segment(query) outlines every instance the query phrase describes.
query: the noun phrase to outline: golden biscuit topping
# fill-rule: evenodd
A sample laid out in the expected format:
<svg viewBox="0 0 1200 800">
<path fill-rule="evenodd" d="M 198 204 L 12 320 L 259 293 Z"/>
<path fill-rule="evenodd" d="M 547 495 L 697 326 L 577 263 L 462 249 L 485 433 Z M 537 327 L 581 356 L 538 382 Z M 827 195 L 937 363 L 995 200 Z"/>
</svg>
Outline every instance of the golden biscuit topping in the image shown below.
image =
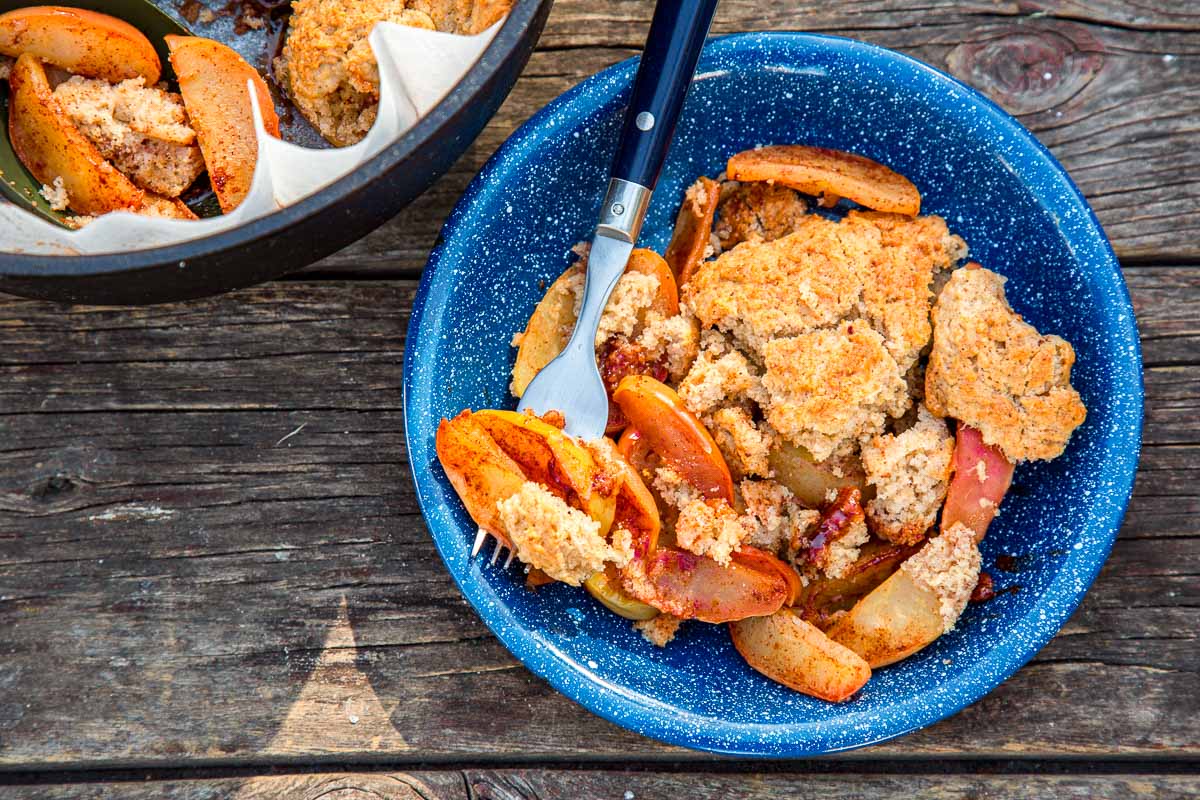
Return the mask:
<svg viewBox="0 0 1200 800">
<path fill-rule="evenodd" d="M 979 430 L 987 444 L 998 446 L 1011 461 L 1054 458 L 1062 453 L 1072 432 L 1085 420 L 1086 411 L 1077 392 L 1070 386 L 1070 375 L 1075 356 L 1070 344 L 1058 336 L 1041 334 L 1011 309 L 1004 294 L 1005 278 L 983 268 L 956 270 L 933 309 L 934 337 L 926 378 L 927 405 L 934 414 L 956 418 Z"/>
</svg>

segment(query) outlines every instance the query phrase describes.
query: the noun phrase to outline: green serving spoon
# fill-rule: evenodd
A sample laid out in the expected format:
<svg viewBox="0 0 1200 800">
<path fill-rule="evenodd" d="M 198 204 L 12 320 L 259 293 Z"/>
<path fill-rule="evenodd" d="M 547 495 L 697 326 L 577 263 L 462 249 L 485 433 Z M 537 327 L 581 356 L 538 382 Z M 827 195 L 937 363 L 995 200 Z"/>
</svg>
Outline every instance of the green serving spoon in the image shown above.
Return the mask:
<svg viewBox="0 0 1200 800">
<path fill-rule="evenodd" d="M 25 167 L 15 153 L 8 135 L 9 94 L 7 81 L 0 81 L 0 195 L 53 223 L 67 228 L 65 219 L 73 213 L 69 211 L 54 211 L 40 193 L 42 185 Z M 173 86 L 175 79 L 164 38 L 168 34 L 191 36 L 192 32 L 169 16 L 148 0 L 50 0 L 50 4 L 73 7 L 100 12 L 122 19 L 142 31 L 155 47 L 163 66 L 162 79 Z M 202 217 L 219 215 L 220 211 L 211 190 L 199 192 L 192 190 L 183 198 L 193 212 Z M 21 0 L 0 0 L 0 13 L 39 4 Z"/>
</svg>

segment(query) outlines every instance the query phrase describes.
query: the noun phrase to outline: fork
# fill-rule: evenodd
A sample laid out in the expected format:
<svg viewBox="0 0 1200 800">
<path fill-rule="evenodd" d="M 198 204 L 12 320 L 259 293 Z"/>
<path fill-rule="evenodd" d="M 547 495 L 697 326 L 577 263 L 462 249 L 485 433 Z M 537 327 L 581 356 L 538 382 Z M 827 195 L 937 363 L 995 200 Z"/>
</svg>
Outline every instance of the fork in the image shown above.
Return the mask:
<svg viewBox="0 0 1200 800">
<path fill-rule="evenodd" d="M 537 374 L 523 394 L 517 410 L 545 413 L 552 410 L 563 413 L 566 434 L 590 441 L 604 436 L 609 410 L 608 395 L 597 366 L 595 337 L 603 311 L 637 241 L 654 187 L 657 183 L 718 0 L 658 0 L 631 95 L 600 216 L 588 257 L 583 301 L 572 335 L 562 352 Z M 478 555 L 490 533 L 480 527 L 470 557 Z M 488 566 L 495 565 L 506 545 L 499 537 Z M 509 567 L 515 553 L 510 547 L 503 568 Z"/>
<path fill-rule="evenodd" d="M 584 297 L 572 335 L 562 352 L 539 372 L 524 392 L 517 410 L 544 413 L 553 410 L 563 413 L 566 433 L 584 440 L 598 440 L 605 432 L 609 407 L 607 392 L 597 366 L 595 339 L 600 317 L 636 243 L 718 0 L 660 0 L 657 4 L 632 91 L 599 220 L 587 260 Z"/>
</svg>

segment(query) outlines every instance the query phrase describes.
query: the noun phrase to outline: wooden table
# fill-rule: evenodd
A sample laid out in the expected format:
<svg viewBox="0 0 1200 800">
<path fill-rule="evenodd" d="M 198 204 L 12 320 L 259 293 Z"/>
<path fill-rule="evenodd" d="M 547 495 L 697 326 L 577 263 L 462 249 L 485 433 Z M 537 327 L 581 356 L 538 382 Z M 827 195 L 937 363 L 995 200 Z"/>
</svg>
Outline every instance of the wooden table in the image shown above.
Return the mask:
<svg viewBox="0 0 1200 800">
<path fill-rule="evenodd" d="M 1124 265 L 1145 348 L 1147 406 L 1144 450 L 1135 495 L 1114 553 L 1078 613 L 1034 661 L 981 702 L 940 724 L 887 744 L 816 761 L 776 763 L 720 759 L 658 744 L 596 718 L 533 677 L 490 635 L 447 577 L 424 528 L 405 461 L 400 387 L 405 331 L 416 280 L 445 214 L 490 153 L 530 113 L 587 75 L 638 52 L 652 4 L 630 0 L 559 0 L 525 76 L 479 142 L 426 196 L 382 230 L 299 276 L 215 300 L 146 309 L 63 308 L 12 298 L 0 300 L 0 764 L 0 797 L 232 797 L 421 798 L 949 797 L 1185 797 L 1200 794 L 1200 490 L 1200 5 L 1194 0 L 999 0 L 900 2 L 893 0 L 724 0 L 714 31 L 797 28 L 848 35 L 906 51 L 979 87 L 1019 116 L 1063 162 L 1100 215 Z"/>
</svg>

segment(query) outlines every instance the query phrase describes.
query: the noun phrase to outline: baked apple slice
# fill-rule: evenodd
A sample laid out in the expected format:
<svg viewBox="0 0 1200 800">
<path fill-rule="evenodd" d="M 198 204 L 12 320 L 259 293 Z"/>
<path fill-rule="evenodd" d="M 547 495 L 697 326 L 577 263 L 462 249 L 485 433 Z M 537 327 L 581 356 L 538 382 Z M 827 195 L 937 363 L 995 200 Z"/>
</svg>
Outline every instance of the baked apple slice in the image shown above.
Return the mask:
<svg viewBox="0 0 1200 800">
<path fill-rule="evenodd" d="M 51 185 L 60 177 L 67 194 L 70 208 L 78 214 L 99 215 L 114 211 L 140 209 L 145 201 L 145 193 L 103 157 L 94 145 L 76 128 L 53 95 L 43 64 L 36 56 L 27 53 L 18 57 L 10 73 L 9 136 L 17 156 L 38 181 Z"/>
<path fill-rule="evenodd" d="M 841 578 L 813 577 L 802 587 L 797 601 L 794 605 L 803 618 L 823 629 L 827 629 L 840 612 L 847 611 L 857 602 L 876 588 L 895 572 L 905 560 L 918 550 L 920 546 L 904 546 L 878 540 L 872 540 L 861 547 L 858 559 L 845 572 Z"/>
<path fill-rule="evenodd" d="M 800 598 L 804 588 L 800 576 L 794 568 L 774 555 L 758 548 L 744 545 L 732 553 L 732 559 L 740 564 L 765 573 L 776 574 L 783 578 L 788 588 L 788 594 L 785 604 L 789 606 L 795 605 Z"/>
<path fill-rule="evenodd" d="M 604 571 L 593 574 L 584 584 L 585 589 L 598 601 L 619 616 L 632 620 L 644 620 L 651 619 L 659 615 L 658 609 L 637 600 L 626 593 L 622 588 L 615 568 L 610 563 Z"/>
<path fill-rule="evenodd" d="M 613 524 L 625 529 L 633 535 L 634 554 L 635 558 L 646 558 L 656 550 L 661 529 L 661 518 L 655 497 L 641 478 L 639 469 L 618 445 L 618 457 L 613 459 L 619 471 L 618 478 L 620 482 Z"/>
<path fill-rule="evenodd" d="M 960 422 L 957 427 L 955 448 L 953 457 L 954 475 L 948 488 L 941 520 L 941 531 L 947 531 L 957 523 L 961 523 L 974 530 L 977 544 L 982 540 L 1011 484 L 1014 466 L 997 447 L 987 445 L 977 429 Z"/>
<path fill-rule="evenodd" d="M 715 215 L 720 199 L 720 186 L 718 182 L 702 176 L 686 192 L 677 217 L 672 237 L 665 254 L 665 260 L 673 272 L 680 286 L 686 284 L 694 271 L 703 259 L 710 240 Z"/>
<path fill-rule="evenodd" d="M 223 213 L 230 213 L 241 203 L 250 190 L 257 162 L 258 146 L 248 85 L 254 85 L 254 101 L 258 105 L 267 133 L 279 138 L 279 121 L 267 86 L 258 72 L 229 47 L 206 38 L 167 35 L 166 40 L 182 97 L 201 149 L 213 188 Z"/>
<path fill-rule="evenodd" d="M 821 197 L 829 204 L 843 197 L 873 210 L 915 216 L 920 212 L 921 197 L 915 185 L 902 175 L 868 158 L 846 152 L 802 145 L 776 145 L 741 152 L 730 158 L 727 164 L 727 173 L 730 180 L 775 182 L 809 195 Z"/>
<path fill-rule="evenodd" d="M 84 9 L 56 6 L 31 6 L 0 14 L 0 55 L 14 58 L 27 54 L 74 74 L 101 79 L 114 83 L 138 77 L 144 78 L 147 85 L 157 83 L 161 76 L 161 62 L 151 42 L 135 27 L 115 17 Z"/>
<path fill-rule="evenodd" d="M 734 505 L 733 483 L 729 469 L 718 447 L 705 427 L 686 407 L 676 392 L 665 384 L 646 375 L 633 375 L 622 380 L 612 398 L 652 450 L 673 466 L 688 483 L 709 499 L 724 499 L 730 506 Z"/>
<path fill-rule="evenodd" d="M 936 594 L 916 582 L 908 572 L 900 569 L 857 603 L 827 631 L 830 638 L 856 652 L 874 669 L 903 659 L 930 644 L 943 633 L 944 623 L 940 611 L 940 601 Z"/>
<path fill-rule="evenodd" d="M 512 374 L 511 390 L 516 397 L 520 397 L 538 372 L 562 351 L 568 341 L 576 321 L 574 306 L 576 296 L 569 286 L 583 271 L 582 265 L 575 264 L 564 271 L 550 286 L 530 317 L 521 340 Z"/>
<path fill-rule="evenodd" d="M 832 640 L 817 628 L 790 609 L 783 609 L 769 616 L 746 619 L 731 623 L 730 632 L 735 647 L 750 666 L 772 680 L 808 695 L 832 702 L 840 702 L 849 698 L 866 684 L 871 675 L 871 668 L 863 658 L 848 648 Z"/>
<path fill-rule="evenodd" d="M 144 201 L 140 211 L 143 215 L 184 220 L 198 220 L 197 216 L 187 205 L 177 198 L 169 198 L 146 191 Z"/>
<path fill-rule="evenodd" d="M 519 464 L 506 454 L 472 415 L 470 411 L 464 411 L 452 420 L 442 419 L 434 439 L 438 458 L 452 485 L 475 523 L 498 538 L 507 548 L 512 549 L 512 544 L 505 533 L 497 509 L 497 503 L 507 499 L 517 492 L 527 480 Z"/>
<path fill-rule="evenodd" d="M 835 492 L 843 488 L 856 488 L 865 492 L 865 478 L 860 468 L 849 465 L 841 470 L 842 475 L 835 475 L 828 465 L 816 463 L 810 453 L 803 448 L 784 442 L 769 452 L 768 461 L 776 480 L 790 490 L 800 502 L 811 508 L 818 508 L 824 505 L 826 497 L 831 490 Z"/>
<path fill-rule="evenodd" d="M 695 619 L 716 624 L 771 614 L 780 609 L 789 595 L 789 587 L 782 576 L 773 572 L 762 572 L 734 560 L 727 566 L 721 566 L 711 559 L 679 550 L 660 548 L 646 559 L 636 558 L 621 571 L 621 585 L 629 595 L 666 613 L 685 619 Z"/>
</svg>

